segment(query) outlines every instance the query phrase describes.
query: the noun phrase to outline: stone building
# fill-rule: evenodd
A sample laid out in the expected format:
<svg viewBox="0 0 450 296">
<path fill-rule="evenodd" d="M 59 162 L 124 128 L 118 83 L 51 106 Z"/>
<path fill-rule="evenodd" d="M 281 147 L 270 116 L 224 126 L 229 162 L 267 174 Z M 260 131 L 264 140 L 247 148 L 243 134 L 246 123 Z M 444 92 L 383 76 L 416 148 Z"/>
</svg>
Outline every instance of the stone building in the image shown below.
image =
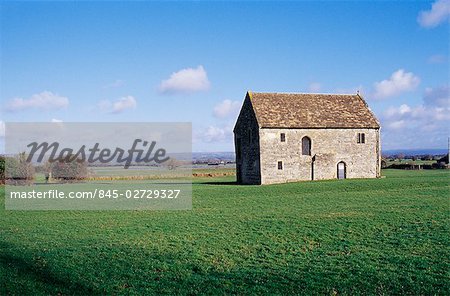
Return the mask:
<svg viewBox="0 0 450 296">
<path fill-rule="evenodd" d="M 380 124 L 364 100 L 360 95 L 320 94 L 254 93 L 248 91 L 234 129 L 234 135 L 238 184 L 267 184 L 309 180 L 356 178 L 380 178 L 381 155 L 380 148 Z"/>
</svg>

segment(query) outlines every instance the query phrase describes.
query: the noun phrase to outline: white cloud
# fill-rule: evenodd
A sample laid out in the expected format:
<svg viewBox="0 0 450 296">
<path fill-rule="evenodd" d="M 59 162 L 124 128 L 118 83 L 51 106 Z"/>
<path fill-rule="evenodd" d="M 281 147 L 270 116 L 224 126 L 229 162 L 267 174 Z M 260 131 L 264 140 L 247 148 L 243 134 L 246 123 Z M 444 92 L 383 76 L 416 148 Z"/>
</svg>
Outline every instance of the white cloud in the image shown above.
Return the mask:
<svg viewBox="0 0 450 296">
<path fill-rule="evenodd" d="M 226 143 L 232 143 L 233 139 L 233 128 L 230 124 L 223 126 L 215 126 L 211 125 L 207 128 L 196 135 L 196 138 L 202 142 L 207 143 L 213 143 L 217 142 Z"/>
<path fill-rule="evenodd" d="M 32 95 L 29 99 L 15 98 L 9 101 L 6 106 L 6 111 L 19 111 L 27 109 L 35 109 L 44 110 L 59 109 L 66 108 L 69 103 L 69 99 L 66 97 L 60 96 L 49 91 L 44 91 L 40 93 Z"/>
<path fill-rule="evenodd" d="M 447 59 L 445 55 L 437 54 L 430 56 L 427 61 L 430 64 L 441 64 L 446 63 L 446 61 Z"/>
<path fill-rule="evenodd" d="M 216 105 L 213 112 L 214 116 L 218 118 L 237 117 L 238 114 L 241 106 L 241 102 L 239 101 L 232 101 L 227 99 Z"/>
<path fill-rule="evenodd" d="M 127 96 L 118 99 L 114 101 L 107 100 L 103 100 L 98 103 L 97 106 L 100 110 L 104 112 L 117 114 L 122 112 L 128 109 L 135 109 L 137 105 L 137 102 L 133 96 Z"/>
<path fill-rule="evenodd" d="M 225 140 L 227 132 L 222 128 L 221 128 L 214 126 L 209 126 L 205 132 L 204 135 L 204 140 L 207 142 L 214 142 L 221 141 Z"/>
<path fill-rule="evenodd" d="M 171 74 L 170 78 L 163 80 L 160 84 L 159 89 L 161 93 L 171 94 L 174 93 L 191 93 L 201 91 L 205 91 L 209 89 L 210 85 L 205 69 L 201 65 L 196 68 L 190 68 L 182 69 L 177 72 Z"/>
<path fill-rule="evenodd" d="M 426 88 L 425 90 L 424 99 L 424 103 L 429 106 L 446 107 L 450 107 L 450 87 L 447 85 L 443 86 L 442 86 L 434 88 Z"/>
<path fill-rule="evenodd" d="M 112 113 L 119 113 L 127 109 L 132 109 L 136 108 L 137 104 L 137 103 L 133 96 L 128 96 L 119 99 L 114 102 L 113 103 Z"/>
<path fill-rule="evenodd" d="M 52 120 L 51 118 L 51 122 L 54 123 L 61 123 L 64 121 L 62 120 L 53 118 Z"/>
<path fill-rule="evenodd" d="M 321 91 L 322 87 L 322 85 L 321 84 L 317 82 L 315 82 L 311 83 L 308 87 L 308 91 L 313 93 L 317 93 L 317 92 Z"/>
<path fill-rule="evenodd" d="M 406 124 L 405 120 L 398 120 L 396 121 L 388 122 L 388 128 L 391 129 L 397 130 L 398 129 L 403 129 L 406 125 Z"/>
<path fill-rule="evenodd" d="M 401 106 L 397 108 L 391 108 L 381 116 L 382 134 L 382 142 L 384 148 L 443 148 L 446 144 L 446 140 L 449 135 L 450 109 L 425 107 L 422 105 L 417 106 Z"/>
<path fill-rule="evenodd" d="M 419 23 L 422 27 L 430 28 L 435 27 L 444 22 L 448 22 L 450 14 L 450 0 L 438 0 L 432 4 L 431 10 L 427 11 L 421 11 L 417 19 Z"/>
<path fill-rule="evenodd" d="M 406 114 L 412 111 L 410 107 L 408 105 L 404 104 L 400 106 L 398 112 L 399 110 L 399 114 Z"/>
<path fill-rule="evenodd" d="M 400 107 L 391 107 L 386 110 L 383 117 L 389 121 L 397 121 L 401 119 L 408 121 L 410 123 L 416 122 L 420 125 L 436 121 L 450 121 L 450 106 L 446 107 L 419 105 L 412 107 L 403 103 Z"/>
<path fill-rule="evenodd" d="M 394 96 L 404 92 L 411 91 L 415 89 L 420 83 L 420 77 L 416 76 L 411 72 L 406 72 L 402 68 L 393 73 L 389 79 L 378 82 L 377 81 L 374 85 L 375 90 L 374 97 L 379 99 Z"/>
<path fill-rule="evenodd" d="M 380 117 L 383 129 L 383 142 L 386 147 L 395 148 L 404 148 L 409 146 L 409 148 L 440 148 L 445 147 L 447 138 L 450 134 L 450 109 L 447 86 L 426 89 L 423 99 L 423 104 L 412 106 L 405 104 L 395 107 L 388 108 Z"/>
</svg>

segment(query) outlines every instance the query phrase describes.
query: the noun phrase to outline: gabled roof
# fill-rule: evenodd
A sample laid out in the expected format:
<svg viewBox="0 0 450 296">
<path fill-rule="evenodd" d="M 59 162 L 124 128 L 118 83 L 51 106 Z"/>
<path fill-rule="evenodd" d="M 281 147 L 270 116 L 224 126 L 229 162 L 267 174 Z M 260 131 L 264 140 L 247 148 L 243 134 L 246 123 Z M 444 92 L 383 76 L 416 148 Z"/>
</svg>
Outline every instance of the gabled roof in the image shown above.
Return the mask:
<svg viewBox="0 0 450 296">
<path fill-rule="evenodd" d="M 266 93 L 248 92 L 247 95 L 253 107 L 260 128 L 379 128 L 380 126 L 378 121 L 365 102 L 358 94 L 353 95 L 347 94 L 309 94 L 297 93 L 293 94 L 289 93 Z"/>
</svg>

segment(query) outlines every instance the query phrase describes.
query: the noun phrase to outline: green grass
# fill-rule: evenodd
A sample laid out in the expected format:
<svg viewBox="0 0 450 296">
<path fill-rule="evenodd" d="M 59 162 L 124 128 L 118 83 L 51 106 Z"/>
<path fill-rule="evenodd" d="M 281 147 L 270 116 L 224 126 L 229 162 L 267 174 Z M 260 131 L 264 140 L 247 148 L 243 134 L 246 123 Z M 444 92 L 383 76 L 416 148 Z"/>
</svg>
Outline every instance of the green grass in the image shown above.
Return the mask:
<svg viewBox="0 0 450 296">
<path fill-rule="evenodd" d="M 449 207 L 449 171 L 419 171 L 385 170 L 386 179 L 307 182 L 265 186 L 237 186 L 232 183 L 234 177 L 194 179 L 193 211 L 102 211 L 0 211 L 1 270 L 0 295 L 136 294 L 277 294 L 281 295 L 300 294 L 363 294 L 450 295 Z"/>
<path fill-rule="evenodd" d="M 230 166 L 222 166 L 207 168 L 195 168 L 191 171 L 194 173 L 198 173 L 209 174 L 207 173 L 214 174 L 230 174 L 234 173 L 235 175 L 235 167 L 232 165 L 228 165 Z"/>
</svg>

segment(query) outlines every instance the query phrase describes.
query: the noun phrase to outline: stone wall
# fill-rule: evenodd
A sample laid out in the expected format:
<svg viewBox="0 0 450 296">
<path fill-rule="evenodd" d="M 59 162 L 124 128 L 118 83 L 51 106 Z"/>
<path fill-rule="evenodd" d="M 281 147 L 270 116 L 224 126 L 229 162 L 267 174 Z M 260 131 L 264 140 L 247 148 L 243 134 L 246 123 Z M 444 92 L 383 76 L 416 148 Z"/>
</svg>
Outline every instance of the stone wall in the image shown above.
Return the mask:
<svg viewBox="0 0 450 296">
<path fill-rule="evenodd" d="M 279 183 L 306 180 L 337 179 L 337 164 L 342 161 L 346 164 L 346 178 L 375 178 L 380 176 L 380 142 L 378 129 L 263 129 L 259 130 L 260 138 L 261 184 Z M 302 155 L 302 139 L 305 135 L 311 139 L 311 155 Z M 357 133 L 365 133 L 365 144 L 357 143 Z M 280 133 L 286 133 L 286 142 L 280 142 Z M 282 161 L 283 169 L 278 170 L 278 161 Z"/>
<path fill-rule="evenodd" d="M 250 101 L 248 97 L 246 97 L 236 124 L 234 130 L 235 149 L 236 157 L 236 166 L 237 182 L 240 184 L 261 184 L 260 153 L 260 146 L 259 128 L 257 122 L 256 116 L 254 112 Z"/>
</svg>

